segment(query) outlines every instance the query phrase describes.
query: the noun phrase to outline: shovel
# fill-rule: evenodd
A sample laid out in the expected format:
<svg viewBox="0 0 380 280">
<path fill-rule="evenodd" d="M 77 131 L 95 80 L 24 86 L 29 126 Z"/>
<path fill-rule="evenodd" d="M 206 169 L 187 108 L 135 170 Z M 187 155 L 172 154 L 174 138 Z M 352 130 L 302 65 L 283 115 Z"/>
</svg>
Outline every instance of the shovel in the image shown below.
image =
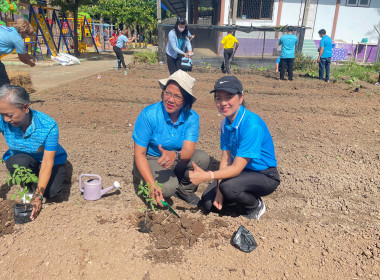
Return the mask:
<svg viewBox="0 0 380 280">
<path fill-rule="evenodd" d="M 175 210 L 166 202 L 162 200 L 161 199 L 161 203 L 165 206 L 168 207 L 169 211 L 173 213 L 174 214 L 179 218 L 179 216 Z"/>
</svg>

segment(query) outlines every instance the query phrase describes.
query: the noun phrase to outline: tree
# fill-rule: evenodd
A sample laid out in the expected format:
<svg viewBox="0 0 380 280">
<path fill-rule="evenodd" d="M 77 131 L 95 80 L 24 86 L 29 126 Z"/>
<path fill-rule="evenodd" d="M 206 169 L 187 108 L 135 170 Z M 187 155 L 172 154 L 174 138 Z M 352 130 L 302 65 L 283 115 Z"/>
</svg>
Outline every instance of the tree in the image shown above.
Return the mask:
<svg viewBox="0 0 380 280">
<path fill-rule="evenodd" d="M 74 51 L 76 56 L 79 56 L 78 41 L 78 12 L 79 6 L 91 5 L 95 4 L 99 1 L 97 0 L 51 0 L 51 4 L 55 6 L 59 6 L 63 12 L 67 12 L 68 11 L 73 13 L 74 25 L 73 32 L 74 47 Z"/>
</svg>

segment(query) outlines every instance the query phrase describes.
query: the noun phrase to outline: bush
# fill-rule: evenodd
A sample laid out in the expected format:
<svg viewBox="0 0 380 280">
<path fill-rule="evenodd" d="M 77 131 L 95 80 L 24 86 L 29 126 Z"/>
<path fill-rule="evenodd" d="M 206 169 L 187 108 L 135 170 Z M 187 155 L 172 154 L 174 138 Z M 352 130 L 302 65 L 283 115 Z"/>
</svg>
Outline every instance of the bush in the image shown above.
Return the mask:
<svg viewBox="0 0 380 280">
<path fill-rule="evenodd" d="M 158 54 L 157 52 L 153 52 L 149 50 L 145 51 L 139 52 L 135 52 L 134 55 L 135 61 L 139 62 L 150 63 L 148 64 L 153 64 L 157 62 L 158 62 Z"/>
<path fill-rule="evenodd" d="M 380 64 L 372 65 L 361 65 L 355 62 L 349 62 L 342 65 L 331 70 L 331 73 L 337 81 L 342 76 L 348 77 L 352 80 L 353 79 L 357 79 L 368 82 L 368 83 L 372 83 L 376 82 L 377 78 L 377 73 L 379 72 L 380 68 Z"/>
<path fill-rule="evenodd" d="M 315 59 L 314 59 L 310 56 L 303 55 L 302 53 L 296 53 L 294 63 L 294 70 L 306 71 L 307 72 L 314 71 L 318 70 L 318 64 L 317 64 Z"/>
</svg>

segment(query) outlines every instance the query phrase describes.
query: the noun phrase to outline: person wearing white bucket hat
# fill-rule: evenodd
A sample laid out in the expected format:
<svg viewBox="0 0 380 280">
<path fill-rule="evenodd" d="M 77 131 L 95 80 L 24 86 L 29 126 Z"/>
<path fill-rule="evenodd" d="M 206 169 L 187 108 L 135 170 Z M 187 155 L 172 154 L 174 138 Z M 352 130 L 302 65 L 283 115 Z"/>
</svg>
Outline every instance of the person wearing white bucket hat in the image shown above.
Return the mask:
<svg viewBox="0 0 380 280">
<path fill-rule="evenodd" d="M 203 168 L 207 168 L 209 163 L 209 157 L 204 151 L 194 149 L 199 136 L 199 117 L 197 113 L 191 109 L 193 104 L 196 100 L 193 90 L 195 79 L 182 70 L 178 70 L 168 78 L 159 80 L 159 84 L 162 90 L 161 97 L 162 101 L 148 106 L 142 110 L 136 121 L 132 137 L 134 142 L 134 168 L 138 177 L 142 179 L 151 186 L 154 186 L 151 194 L 156 200 L 158 205 L 162 206 L 161 200 L 173 196 L 181 199 L 193 206 L 198 206 L 199 198 L 194 193 L 198 187 L 189 181 L 189 171 L 193 168 L 191 162 L 195 162 Z M 155 181 L 163 185 L 161 190 L 157 187 Z"/>
</svg>

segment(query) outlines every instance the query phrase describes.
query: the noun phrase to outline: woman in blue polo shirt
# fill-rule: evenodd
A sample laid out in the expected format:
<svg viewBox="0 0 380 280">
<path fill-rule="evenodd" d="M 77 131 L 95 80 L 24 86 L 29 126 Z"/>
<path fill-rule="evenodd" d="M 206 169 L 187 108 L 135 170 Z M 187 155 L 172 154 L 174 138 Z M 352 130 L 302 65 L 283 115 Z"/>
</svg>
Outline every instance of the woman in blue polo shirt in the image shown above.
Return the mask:
<svg viewBox="0 0 380 280">
<path fill-rule="evenodd" d="M 162 90 L 161 97 L 162 101 L 148 106 L 140 113 L 136 121 L 132 137 L 134 142 L 134 163 L 137 170 L 137 175 L 141 178 L 153 188 L 151 195 L 155 198 L 158 204 L 162 206 L 161 200 L 173 196 L 181 199 L 193 206 L 197 206 L 199 199 L 194 193 L 198 187 L 189 181 L 189 171 L 192 170 L 192 160 L 203 168 L 207 168 L 209 163 L 209 156 L 203 151 L 194 149 L 199 136 L 199 117 L 197 113 L 191 109 L 196 99 L 192 91 L 195 81 L 196 80 L 180 69 L 167 79 L 158 80 Z M 161 191 L 156 185 L 155 180 L 163 186 Z"/>
<path fill-rule="evenodd" d="M 239 205 L 243 210 L 243 215 L 249 219 L 258 219 L 265 211 L 265 205 L 261 198 L 275 191 L 280 182 L 272 138 L 264 121 L 256 114 L 247 110 L 243 104 L 244 97 L 242 83 L 234 76 L 226 76 L 221 78 L 216 82 L 213 90 L 215 103 L 218 110 L 225 117 L 221 126 L 221 144 L 222 156 L 218 172 L 205 171 L 193 164 L 195 170 L 189 173 L 191 182 L 197 185 L 202 182 L 213 181 L 204 192 L 202 196 L 201 204 L 206 212 L 210 211 L 213 205 L 220 211 L 224 205 Z"/>
<path fill-rule="evenodd" d="M 66 152 L 58 143 L 59 134 L 57 124 L 52 118 L 41 112 L 31 109 L 29 95 L 22 87 L 7 84 L 0 87 L 0 133 L 2 133 L 9 148 L 3 156 L 7 168 L 12 175 L 16 169 L 12 166 L 16 164 L 31 169 L 38 177 L 39 181 L 35 189 L 31 202 L 33 209 L 31 216 L 32 220 L 36 218 L 42 207 L 42 201 L 44 196 L 50 198 L 57 196 L 62 190 L 66 171 L 65 164 L 67 156 Z"/>
</svg>

